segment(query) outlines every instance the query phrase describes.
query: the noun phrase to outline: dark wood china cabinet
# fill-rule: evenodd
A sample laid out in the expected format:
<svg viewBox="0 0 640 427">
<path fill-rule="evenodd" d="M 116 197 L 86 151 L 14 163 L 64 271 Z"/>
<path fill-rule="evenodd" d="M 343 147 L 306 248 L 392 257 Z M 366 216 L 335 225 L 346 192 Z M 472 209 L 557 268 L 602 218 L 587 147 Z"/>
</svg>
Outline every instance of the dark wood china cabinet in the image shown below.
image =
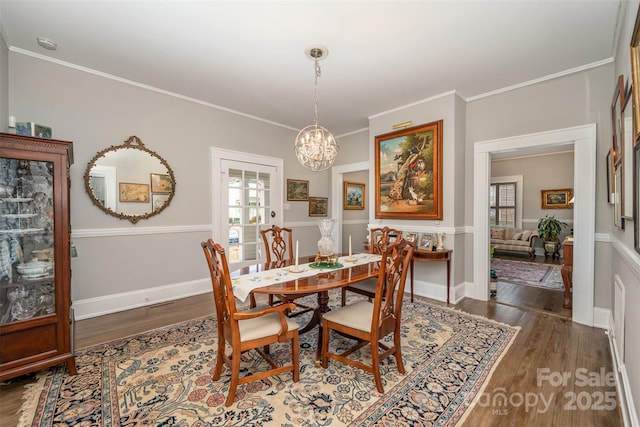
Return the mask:
<svg viewBox="0 0 640 427">
<path fill-rule="evenodd" d="M 0 133 L 0 382 L 9 379 L 45 368 L 65 363 L 71 375 L 76 374 L 72 335 L 70 247 L 69 168 L 73 161 L 72 142 Z"/>
</svg>

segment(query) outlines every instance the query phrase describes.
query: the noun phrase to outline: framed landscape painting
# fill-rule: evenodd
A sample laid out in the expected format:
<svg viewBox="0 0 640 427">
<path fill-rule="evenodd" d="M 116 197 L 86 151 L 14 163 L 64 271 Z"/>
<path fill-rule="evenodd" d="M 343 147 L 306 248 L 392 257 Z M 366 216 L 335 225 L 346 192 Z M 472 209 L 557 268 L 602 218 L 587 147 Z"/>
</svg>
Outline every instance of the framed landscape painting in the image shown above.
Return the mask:
<svg viewBox="0 0 640 427">
<path fill-rule="evenodd" d="M 328 214 L 328 197 L 309 197 L 309 217 L 326 217 Z"/>
<path fill-rule="evenodd" d="M 375 218 L 427 219 L 438 220 L 443 218 L 442 186 L 442 136 L 443 120 L 400 130 L 375 137 Z"/>
<path fill-rule="evenodd" d="M 173 186 L 170 175 L 164 174 L 150 173 L 151 187 L 151 193 L 161 193 L 170 194 L 173 190 Z"/>
<path fill-rule="evenodd" d="M 119 202 L 126 202 L 149 203 L 149 184 L 128 183 L 124 183 L 120 182 L 119 185 Z"/>
<path fill-rule="evenodd" d="M 567 209 L 572 208 L 572 205 L 569 203 L 573 196 L 573 189 L 559 189 L 557 190 L 541 190 L 541 196 L 542 200 L 541 207 L 543 209 Z"/>
<path fill-rule="evenodd" d="M 345 210 L 363 210 L 365 205 L 364 206 L 365 194 L 365 184 L 359 183 L 348 182 L 344 182 L 344 201 L 343 206 Z"/>
<path fill-rule="evenodd" d="M 305 201 L 309 200 L 309 181 L 305 180 L 287 179 L 287 187 L 286 192 L 288 201 Z"/>
</svg>

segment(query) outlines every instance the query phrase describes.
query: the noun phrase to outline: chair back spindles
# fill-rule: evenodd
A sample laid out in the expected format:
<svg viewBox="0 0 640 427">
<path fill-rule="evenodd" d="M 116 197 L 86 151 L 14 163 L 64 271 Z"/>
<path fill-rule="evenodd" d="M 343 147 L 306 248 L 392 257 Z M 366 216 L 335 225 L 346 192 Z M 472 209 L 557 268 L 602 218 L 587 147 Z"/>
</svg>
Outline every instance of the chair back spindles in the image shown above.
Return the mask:
<svg viewBox="0 0 640 427">
<path fill-rule="evenodd" d="M 292 229 L 288 228 L 283 228 L 274 225 L 270 228 L 261 230 L 260 232 L 262 237 L 265 249 L 266 262 L 270 263 L 273 261 L 285 261 L 283 260 L 293 261 L 294 255 L 292 249 Z"/>
<path fill-rule="evenodd" d="M 221 325 L 228 323 L 232 313 L 236 312 L 235 298 L 233 296 L 232 285 L 230 279 L 228 264 L 224 248 L 211 239 L 201 244 L 208 264 L 211 277 L 217 317 Z"/>
<path fill-rule="evenodd" d="M 400 240 L 402 236 L 402 231 L 385 226 L 381 228 L 374 228 L 370 230 L 370 248 L 369 252 L 373 254 L 382 254 L 384 250 L 389 243 L 394 243 L 390 240 L 395 237 L 396 240 Z"/>
<path fill-rule="evenodd" d="M 374 301 L 374 313 L 378 313 L 377 328 L 372 327 L 372 331 L 377 329 L 383 337 L 395 329 L 399 329 L 406 278 L 410 262 L 413 255 L 414 245 L 406 240 L 402 239 L 394 243 L 389 243 L 382 254 L 381 269 L 377 284 L 376 295 Z"/>
</svg>

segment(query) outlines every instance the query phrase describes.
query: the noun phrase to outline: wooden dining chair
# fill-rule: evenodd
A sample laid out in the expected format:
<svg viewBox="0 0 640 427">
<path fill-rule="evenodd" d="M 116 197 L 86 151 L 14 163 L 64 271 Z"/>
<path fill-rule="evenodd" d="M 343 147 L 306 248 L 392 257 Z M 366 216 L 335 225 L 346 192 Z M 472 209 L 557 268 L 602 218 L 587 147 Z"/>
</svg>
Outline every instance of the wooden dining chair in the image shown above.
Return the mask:
<svg viewBox="0 0 640 427">
<path fill-rule="evenodd" d="M 373 254 L 382 254 L 387 245 L 393 241 L 401 239 L 402 235 L 402 231 L 386 226 L 382 228 L 374 228 L 370 230 L 369 248 L 369 252 Z M 346 302 L 347 291 L 367 296 L 371 299 L 375 296 L 376 284 L 376 279 L 370 279 L 342 288 L 341 306 L 345 306 Z"/>
<path fill-rule="evenodd" d="M 401 353 L 401 337 L 400 332 L 402 307 L 405 283 L 410 261 L 415 247 L 402 239 L 394 243 L 390 243 L 383 252 L 379 275 L 377 280 L 375 296 L 372 301 L 362 300 L 323 314 L 322 323 L 323 331 L 321 351 L 322 367 L 327 368 L 329 359 L 333 359 L 370 372 L 374 375 L 376 387 L 379 393 L 384 393 L 380 372 L 380 363 L 391 355 L 395 356 L 398 371 L 403 375 L 405 371 Z M 329 352 L 329 341 L 331 330 L 353 337 L 358 341 L 354 346 L 338 354 Z M 367 365 L 348 356 L 369 343 L 371 347 L 371 365 Z M 389 347 L 380 340 L 393 333 L 393 345 Z"/>
<path fill-rule="evenodd" d="M 279 227 L 274 224 L 272 227 L 260 230 L 264 245 L 267 265 L 274 268 L 280 268 L 285 261 L 293 265 L 295 254 L 292 247 L 292 229 Z M 278 294 L 276 295 L 269 294 L 268 298 L 268 302 L 270 306 L 274 304 L 274 296 L 284 303 L 291 302 L 311 294 L 291 295 Z M 293 313 L 286 313 L 291 317 L 295 317 L 312 310 L 314 308 L 299 303 L 295 305 L 300 309 Z M 253 293 L 250 298 L 250 306 L 255 308 L 256 304 Z"/>
<path fill-rule="evenodd" d="M 208 265 L 211 277 L 216 309 L 218 336 L 218 346 L 217 359 L 212 379 L 217 382 L 220 378 L 224 362 L 231 371 L 231 381 L 225 406 L 229 406 L 233 403 L 236 390 L 239 385 L 286 372 L 292 371 L 294 383 L 299 380 L 299 328 L 297 323 L 286 316 L 285 312 L 295 309 L 295 303 L 285 303 L 271 307 L 263 307 L 246 311 L 237 311 L 225 251 L 220 245 L 210 239 L 201 243 Z M 267 361 L 271 368 L 262 372 L 256 372 L 240 377 L 241 354 L 249 350 L 255 350 Z M 291 364 L 280 366 L 269 356 L 269 345 L 291 340 Z M 226 353 L 227 342 L 231 347 L 231 354 Z"/>
</svg>

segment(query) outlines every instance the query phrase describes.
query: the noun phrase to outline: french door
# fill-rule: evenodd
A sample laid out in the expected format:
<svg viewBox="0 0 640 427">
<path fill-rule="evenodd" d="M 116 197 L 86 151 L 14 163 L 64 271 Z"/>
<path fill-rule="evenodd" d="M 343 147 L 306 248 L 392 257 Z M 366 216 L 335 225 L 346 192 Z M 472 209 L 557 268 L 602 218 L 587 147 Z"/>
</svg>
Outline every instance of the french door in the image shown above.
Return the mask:
<svg viewBox="0 0 640 427">
<path fill-rule="evenodd" d="M 213 199 L 214 239 L 225 247 L 229 263 L 234 264 L 232 269 L 262 261 L 265 257 L 260 230 L 274 224 L 282 225 L 282 173 L 281 160 L 277 159 L 252 155 L 247 159 L 247 154 L 224 151 L 218 159 L 214 156 L 214 178 Z"/>
</svg>

